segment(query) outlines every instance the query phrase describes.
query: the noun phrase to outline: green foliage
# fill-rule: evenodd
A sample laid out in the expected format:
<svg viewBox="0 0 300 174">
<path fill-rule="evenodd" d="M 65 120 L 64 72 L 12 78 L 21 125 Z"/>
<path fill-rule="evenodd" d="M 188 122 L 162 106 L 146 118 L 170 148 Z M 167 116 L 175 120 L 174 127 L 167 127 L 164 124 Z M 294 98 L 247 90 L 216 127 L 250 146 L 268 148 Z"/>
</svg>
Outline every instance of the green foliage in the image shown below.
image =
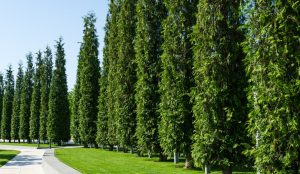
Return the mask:
<svg viewBox="0 0 300 174">
<path fill-rule="evenodd" d="M 95 136 L 97 129 L 96 125 L 98 110 L 98 104 L 99 84 L 98 82 L 100 75 L 100 70 L 98 56 L 98 47 L 99 45 L 97 36 L 97 32 L 95 26 L 96 19 L 94 14 L 90 12 L 84 19 L 84 31 L 83 42 L 81 46 L 81 51 L 80 74 L 79 78 L 80 80 L 80 91 L 79 114 L 79 127 L 80 139 L 85 145 L 89 144 L 95 144 Z"/>
<path fill-rule="evenodd" d="M 36 71 L 34 77 L 34 83 L 31 103 L 30 108 L 31 113 L 30 116 L 29 127 L 30 125 L 29 135 L 32 140 L 38 139 L 39 137 L 39 122 L 41 103 L 41 83 L 42 67 L 44 62 L 42 60 L 42 54 L 39 50 L 39 52 L 37 52 L 36 63 Z"/>
<path fill-rule="evenodd" d="M 13 73 L 12 66 L 9 66 L 8 70 L 7 68 L 6 76 L 4 84 L 4 90 L 2 115 L 1 124 L 1 138 L 4 140 L 8 139 L 10 142 L 11 136 L 10 137 L 11 130 L 11 121 L 13 109 L 12 106 L 13 108 L 14 89 L 14 78 Z"/>
<path fill-rule="evenodd" d="M 257 132 L 259 135 L 258 147 L 252 149 L 251 153 L 255 158 L 256 167 L 260 168 L 262 173 L 299 173 L 300 161 L 299 113 L 300 105 L 299 76 L 300 44 L 299 29 L 300 6 L 299 1 L 295 0 L 287 1 L 278 0 L 270 1 L 258 1 L 249 2 L 252 6 L 248 14 L 248 19 L 246 25 L 248 32 L 245 44 L 247 71 L 250 77 L 250 85 L 248 93 L 249 106 L 251 107 L 251 111 L 249 115 L 249 133 L 254 139 Z"/>
<path fill-rule="evenodd" d="M 136 136 L 138 140 L 138 147 L 141 152 L 160 152 L 161 148 L 159 144 L 158 133 L 158 124 L 160 120 L 160 116 L 158 112 L 159 107 L 160 97 L 158 89 L 158 85 L 160 78 L 161 64 L 160 57 L 162 53 L 161 48 L 162 41 L 161 34 L 161 22 L 165 15 L 165 10 L 162 1 L 156 1 L 138 0 L 136 9 L 137 13 L 136 15 L 137 21 L 135 42 L 136 62 L 137 66 L 136 68 L 137 78 L 135 99 L 137 107 L 137 123 Z"/>
<path fill-rule="evenodd" d="M 63 46 L 64 46 L 62 39 L 60 37 L 55 46 L 56 50 L 55 57 L 55 69 L 54 69 L 50 87 L 49 102 L 49 108 L 47 120 L 47 136 L 49 141 L 56 142 L 60 144 L 62 140 L 63 141 L 68 141 L 70 137 L 70 115 L 68 99 L 68 94 L 66 74 L 65 64 L 66 62 L 65 58 L 65 54 Z"/>
<path fill-rule="evenodd" d="M 164 150 L 168 154 L 174 152 L 178 153 L 183 151 L 187 158 L 190 156 L 191 146 L 191 137 L 193 129 L 190 99 L 189 95 L 192 84 L 192 57 L 191 44 L 188 38 L 195 20 L 193 18 L 195 11 L 195 1 L 173 0 L 166 0 L 164 3 L 168 12 L 168 16 L 163 22 L 163 29 L 162 33 L 164 41 L 162 45 L 163 53 L 161 57 L 162 65 L 161 81 L 159 87 L 161 95 L 160 110 L 161 120 L 159 128 L 160 143 Z"/>
<path fill-rule="evenodd" d="M 13 110 L 11 124 L 11 139 L 19 139 L 20 118 L 20 113 L 21 97 L 22 87 L 22 83 L 24 76 L 23 68 L 22 64 L 19 64 L 19 66 L 17 76 L 15 89 L 14 93 L 13 106 Z"/>
<path fill-rule="evenodd" d="M 27 56 L 27 67 L 24 78 L 23 78 L 21 94 L 20 114 L 20 121 L 19 138 L 21 139 L 25 139 L 29 140 L 29 126 L 30 110 L 30 106 L 32 93 L 33 87 L 33 82 L 34 70 L 32 61 L 33 57 L 32 58 L 32 53 L 29 53 Z"/>
<path fill-rule="evenodd" d="M 134 87 L 136 80 L 135 66 L 134 59 L 135 55 L 134 51 L 133 42 L 135 35 L 135 8 L 136 0 L 121 0 L 120 3 L 120 13 L 117 19 L 117 35 L 118 45 L 115 76 L 116 87 L 115 96 L 116 94 L 115 113 L 117 124 L 117 138 L 120 145 L 125 148 L 125 152 L 128 147 L 132 148 L 135 144 L 136 115 L 135 110 L 136 110 L 135 99 L 134 97 L 135 93 Z"/>
<path fill-rule="evenodd" d="M 41 68 L 41 81 L 40 79 L 41 87 L 41 103 L 40 110 L 39 129 L 39 138 L 44 141 L 46 140 L 47 136 L 47 119 L 49 111 L 48 112 L 49 108 L 48 106 L 49 100 L 50 87 L 52 76 L 52 67 L 53 69 L 52 54 L 51 49 L 48 47 L 46 47 L 46 51 L 44 53 L 43 64 Z"/>
<path fill-rule="evenodd" d="M 4 82 L 3 75 L 4 74 L 0 73 L 0 115 L 2 115 L 3 102 L 4 90 Z M 2 116 L 0 116 L 0 136 L 1 134 L 1 124 Z"/>
</svg>

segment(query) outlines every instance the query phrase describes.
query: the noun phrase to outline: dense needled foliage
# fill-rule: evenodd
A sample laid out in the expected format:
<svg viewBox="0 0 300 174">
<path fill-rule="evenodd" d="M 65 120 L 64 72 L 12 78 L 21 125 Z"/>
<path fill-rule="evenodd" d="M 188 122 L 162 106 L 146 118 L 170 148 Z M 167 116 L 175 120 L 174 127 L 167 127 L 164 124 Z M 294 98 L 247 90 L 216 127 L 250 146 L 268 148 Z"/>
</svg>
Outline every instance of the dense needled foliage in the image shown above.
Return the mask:
<svg viewBox="0 0 300 174">
<path fill-rule="evenodd" d="M 25 139 L 29 141 L 30 141 L 29 134 L 29 126 L 30 110 L 30 106 L 32 93 L 33 87 L 33 78 L 34 74 L 33 61 L 32 63 L 33 58 L 32 53 L 29 53 L 27 56 L 27 67 L 24 78 L 23 79 L 22 86 L 20 112 L 20 121 L 19 138 L 24 140 Z"/>
<path fill-rule="evenodd" d="M 11 66 L 10 65 L 8 69 L 7 69 L 4 86 L 3 107 L 2 110 L 1 131 L 1 139 L 5 140 L 8 139 L 10 143 L 11 139 L 11 121 L 13 109 L 14 88 L 14 80 L 13 71 Z"/>
<path fill-rule="evenodd" d="M 107 88 L 107 109 L 108 123 L 107 121 L 108 127 L 108 143 L 110 147 L 110 150 L 112 150 L 113 146 L 119 144 L 117 140 L 117 128 L 116 107 L 116 89 L 117 85 L 116 80 L 117 60 L 118 58 L 117 53 L 117 49 L 119 44 L 117 38 L 118 40 L 117 19 L 119 14 L 120 8 L 119 0 L 112 0 L 110 1 L 109 10 L 109 14 L 111 23 L 110 23 L 109 29 L 107 33 L 108 40 L 107 42 L 109 43 L 105 49 L 107 49 L 108 63 L 109 69 L 108 67 Z"/>
<path fill-rule="evenodd" d="M 184 153 L 187 161 L 186 167 L 190 167 L 191 155 L 191 136 L 193 131 L 192 118 L 190 99 L 189 95 L 192 84 L 192 54 L 191 45 L 188 36 L 191 32 L 191 29 L 194 23 L 194 17 L 196 1 L 176 0 L 166 0 L 164 3 L 168 12 L 168 16 L 163 22 L 163 31 L 162 33 L 164 41 L 162 46 L 163 52 L 161 57 L 162 65 L 161 81 L 159 86 L 161 94 L 160 113 L 162 118 L 161 119 L 159 130 L 160 140 L 161 145 L 167 154 L 174 152 L 174 162 L 178 162 L 178 154 L 182 152 Z"/>
<path fill-rule="evenodd" d="M 43 62 L 42 59 L 42 54 L 39 50 L 36 55 L 36 67 L 35 69 L 36 71 L 34 75 L 34 83 L 32 97 L 30 109 L 31 112 L 30 117 L 30 123 L 29 121 L 30 129 L 29 135 L 32 140 L 40 139 L 39 138 L 39 122 L 41 103 L 41 79 Z"/>
<path fill-rule="evenodd" d="M 4 78 L 2 73 L 0 73 L 0 115 L 2 115 L 3 102 L 4 90 Z M 1 124 L 2 116 L 0 116 L 0 136 L 1 134 Z"/>
<path fill-rule="evenodd" d="M 51 49 L 48 47 L 46 47 L 46 51 L 44 53 L 43 64 L 41 68 L 41 81 L 40 79 L 41 87 L 41 100 L 39 126 L 39 139 L 43 141 L 45 141 L 47 138 L 47 122 L 48 112 L 49 106 L 48 108 L 49 98 L 50 87 L 52 76 L 52 67 L 53 69 L 52 54 Z"/>
<path fill-rule="evenodd" d="M 136 143 L 135 135 L 136 123 L 136 116 L 135 109 L 136 111 L 135 98 L 134 99 L 135 92 L 134 87 L 136 80 L 135 65 L 134 61 L 135 55 L 134 51 L 133 42 L 135 35 L 135 8 L 136 0 L 124 0 L 120 1 L 121 6 L 120 9 L 120 13 L 117 20 L 117 27 L 118 33 L 117 37 L 118 43 L 116 73 L 116 98 L 116 102 L 115 115 L 117 119 L 117 138 L 125 153 L 129 147 L 131 150 Z"/>
<path fill-rule="evenodd" d="M 281 0 L 263 1 L 256 0 L 248 2 L 252 7 L 249 12 L 246 27 L 248 29 L 247 40 L 245 44 L 247 71 L 250 77 L 250 84 L 248 98 L 250 102 L 251 110 L 249 117 L 249 133 L 253 138 L 257 142 L 256 147 L 251 151 L 255 159 L 256 167 L 263 173 L 299 173 L 300 163 L 300 121 L 299 117 L 300 101 L 299 81 L 300 39 L 299 33 L 300 33 L 299 23 L 300 17 L 300 5 L 298 0 L 285 1 Z"/>
<path fill-rule="evenodd" d="M 94 14 L 92 13 L 84 17 L 84 31 L 83 42 L 81 46 L 81 52 L 80 56 L 82 56 L 82 62 L 80 62 L 80 92 L 79 115 L 79 128 L 80 138 L 85 147 L 89 144 L 96 144 L 95 137 L 97 130 L 96 124 L 98 111 L 98 103 L 99 85 L 98 81 L 100 76 L 100 70 L 98 56 L 98 45 L 99 45 L 97 36 L 97 32 L 95 26 L 96 19 Z"/>
<path fill-rule="evenodd" d="M 136 62 L 137 66 L 136 71 L 137 75 L 136 92 L 135 98 L 137 107 L 137 125 L 136 134 L 138 141 L 138 148 L 143 153 L 147 152 L 150 157 L 152 152 L 162 152 L 158 136 L 158 125 L 160 120 L 160 116 L 158 111 L 159 107 L 160 97 L 158 89 L 158 86 L 160 78 L 161 64 L 160 57 L 162 53 L 161 48 L 162 41 L 161 34 L 161 22 L 165 16 L 165 10 L 161 0 L 157 1 L 139 0 L 137 3 L 136 14 L 137 21 L 135 42 Z"/>
<path fill-rule="evenodd" d="M 107 94 L 108 75 L 109 65 L 109 55 L 108 48 L 109 46 L 108 35 L 111 25 L 111 16 L 107 15 L 105 30 L 104 46 L 103 51 L 103 59 L 101 72 L 99 81 L 100 87 L 98 101 L 98 108 L 97 127 L 97 131 L 96 142 L 104 147 L 104 146 L 108 145 L 108 118 L 107 99 L 108 101 Z"/>
<path fill-rule="evenodd" d="M 247 112 L 246 108 L 247 104 L 245 89 L 246 79 L 243 64 L 244 55 L 242 51 L 241 43 L 244 37 L 242 33 L 239 31 L 240 23 L 239 9 L 240 1 L 214 1 L 200 0 L 198 5 L 197 22 L 193 32 L 194 54 L 194 73 L 196 86 L 194 91 L 195 103 L 193 110 L 195 117 L 195 129 L 193 151 L 193 156 L 197 163 L 202 165 L 217 164 L 223 168 L 223 173 L 232 173 L 232 166 L 241 160 L 243 148 L 242 144 L 246 142 L 246 127 L 245 125 Z"/>
<path fill-rule="evenodd" d="M 13 106 L 13 110 L 11 124 L 11 139 L 16 140 L 16 139 L 20 140 L 19 136 L 20 120 L 20 111 L 21 99 L 22 83 L 24 76 L 23 68 L 22 64 L 19 64 L 16 81 L 15 89 L 14 93 Z"/>
<path fill-rule="evenodd" d="M 53 72 L 53 76 L 51 81 L 49 99 L 49 111 L 47 121 L 47 137 L 50 142 L 56 142 L 60 144 L 69 140 L 70 136 L 70 115 L 68 99 L 68 94 L 66 74 L 65 64 L 66 64 L 64 48 L 63 47 L 64 45 L 60 37 L 55 46 L 56 50 L 55 57 L 55 68 Z"/>
</svg>

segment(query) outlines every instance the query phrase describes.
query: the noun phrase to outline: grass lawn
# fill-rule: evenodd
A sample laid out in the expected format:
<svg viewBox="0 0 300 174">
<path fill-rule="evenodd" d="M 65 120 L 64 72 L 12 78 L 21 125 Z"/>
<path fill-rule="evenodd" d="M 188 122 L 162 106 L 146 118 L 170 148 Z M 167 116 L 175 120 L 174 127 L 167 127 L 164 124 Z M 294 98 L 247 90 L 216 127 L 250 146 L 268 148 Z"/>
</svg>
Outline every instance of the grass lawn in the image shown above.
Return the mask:
<svg viewBox="0 0 300 174">
<path fill-rule="evenodd" d="M 183 162 L 175 166 L 172 162 L 157 162 L 158 159 L 151 159 L 142 157 L 138 157 L 134 154 L 129 154 L 121 152 L 112 152 L 104 150 L 95 149 L 75 148 L 69 149 L 56 149 L 55 151 L 56 157 L 66 164 L 72 167 L 85 174 L 148 174 L 194 174 L 205 173 L 198 170 L 187 170 L 183 168 L 184 164 Z M 233 172 L 236 174 L 254 174 L 254 172 Z M 211 174 L 221 174 L 221 171 L 215 171 Z"/>
<path fill-rule="evenodd" d="M 0 167 L 2 167 L 4 165 L 10 160 L 18 154 L 20 153 L 19 151 L 9 150 L 0 150 Z"/>
</svg>

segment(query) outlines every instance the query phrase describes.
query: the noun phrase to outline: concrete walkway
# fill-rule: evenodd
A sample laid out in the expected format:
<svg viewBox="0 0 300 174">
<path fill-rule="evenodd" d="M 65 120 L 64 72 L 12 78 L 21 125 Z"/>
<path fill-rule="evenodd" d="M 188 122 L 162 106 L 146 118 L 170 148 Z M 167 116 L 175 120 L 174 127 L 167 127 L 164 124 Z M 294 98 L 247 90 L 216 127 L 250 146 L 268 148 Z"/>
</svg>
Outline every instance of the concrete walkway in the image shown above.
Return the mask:
<svg viewBox="0 0 300 174">
<path fill-rule="evenodd" d="M 0 174 L 79 174 L 81 173 L 77 171 L 66 165 L 58 160 L 54 155 L 54 149 L 37 149 L 34 147 L 32 147 L 14 146 L 0 145 L 0 149 L 5 150 L 17 150 L 22 152 L 19 154 L 1 168 L 0 169 Z"/>
</svg>

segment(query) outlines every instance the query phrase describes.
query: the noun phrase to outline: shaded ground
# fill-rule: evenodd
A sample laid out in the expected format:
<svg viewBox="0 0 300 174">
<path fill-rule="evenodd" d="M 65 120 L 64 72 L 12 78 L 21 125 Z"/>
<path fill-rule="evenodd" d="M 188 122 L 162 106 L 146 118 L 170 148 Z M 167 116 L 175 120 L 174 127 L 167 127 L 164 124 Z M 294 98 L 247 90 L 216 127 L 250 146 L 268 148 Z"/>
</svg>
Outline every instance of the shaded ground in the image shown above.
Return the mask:
<svg viewBox="0 0 300 174">
<path fill-rule="evenodd" d="M 0 167 L 1 167 L 7 163 L 7 162 L 13 158 L 18 154 L 20 153 L 20 151 L 12 150 L 0 150 Z"/>
</svg>

